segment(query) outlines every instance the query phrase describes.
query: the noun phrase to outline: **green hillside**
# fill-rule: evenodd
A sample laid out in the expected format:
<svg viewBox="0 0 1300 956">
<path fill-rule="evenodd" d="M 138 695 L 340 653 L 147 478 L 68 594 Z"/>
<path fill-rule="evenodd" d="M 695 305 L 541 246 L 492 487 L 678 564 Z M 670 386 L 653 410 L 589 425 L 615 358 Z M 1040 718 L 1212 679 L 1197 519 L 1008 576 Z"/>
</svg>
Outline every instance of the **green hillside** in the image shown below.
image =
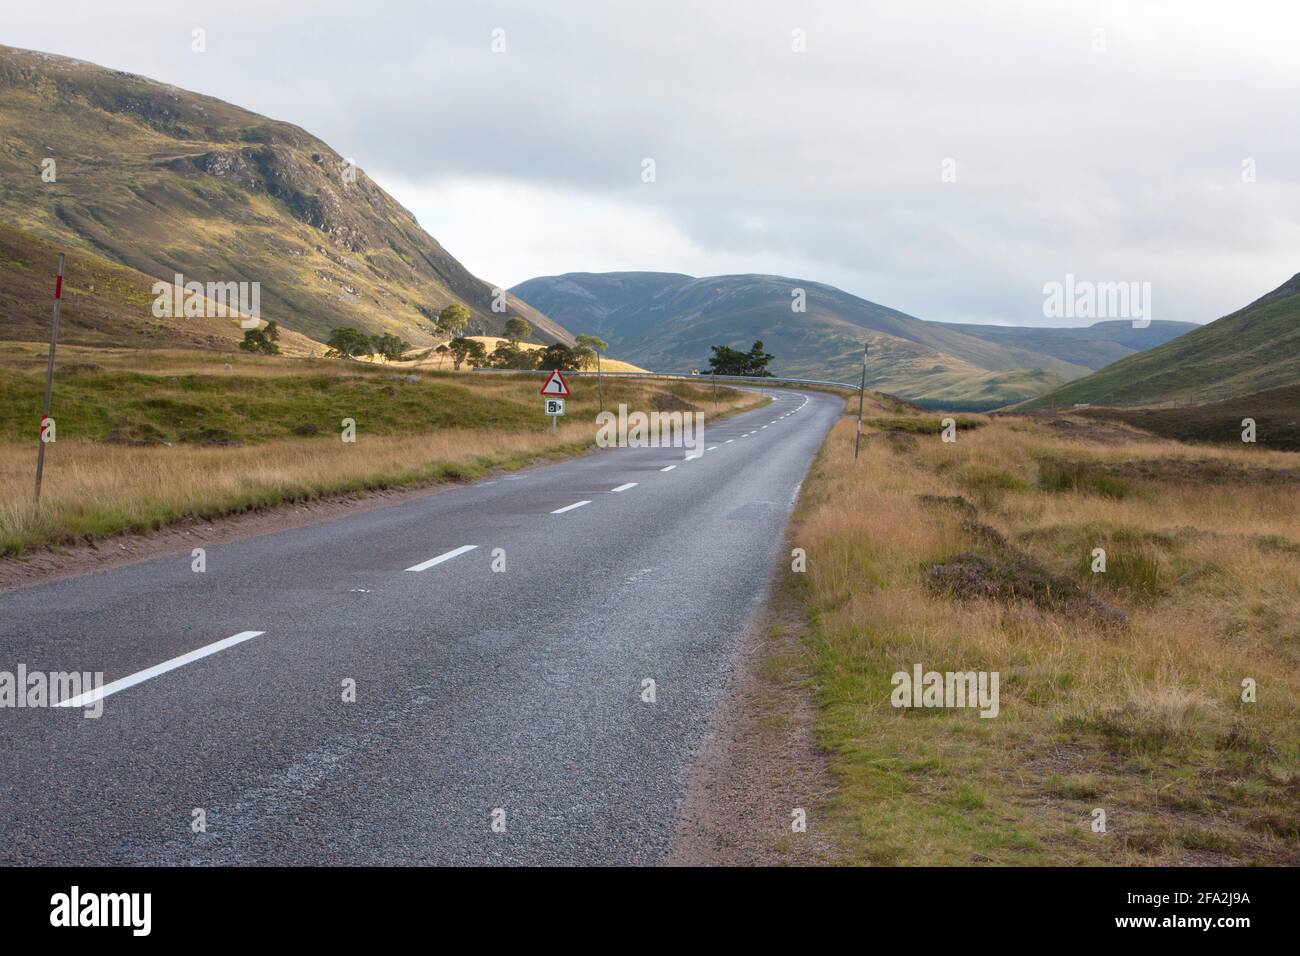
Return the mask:
<svg viewBox="0 0 1300 956">
<path fill-rule="evenodd" d="M 0 223 L 0 339 L 48 344 L 50 335 L 53 287 L 60 251 L 66 255 L 59 339 L 61 345 L 141 349 L 192 348 L 235 353 L 244 334 L 237 317 L 153 317 L 152 277 L 88 251 L 65 252 L 65 246 Z M 277 343 L 282 353 L 289 356 L 320 355 L 325 349 L 316 341 L 284 328 Z"/>
<path fill-rule="evenodd" d="M 504 313 L 492 311 L 492 287 L 470 273 L 419 226 L 415 218 L 359 170 L 353 175 L 343 157 L 307 132 L 205 96 L 80 61 L 0 46 L 0 220 L 70 250 L 90 252 L 149 276 L 170 280 L 175 273 L 203 282 L 260 282 L 262 317 L 319 339 L 340 324 L 396 333 L 415 344 L 431 343 L 430 320 L 445 305 L 460 301 L 472 310 L 471 333 L 499 334 L 510 316 L 527 318 L 543 341 L 572 340 L 566 331 L 527 305 L 510 300 Z M 53 182 L 42 177 L 45 159 L 55 160 Z"/>
<path fill-rule="evenodd" d="M 1217 401 L 1300 382 L 1300 273 L 1286 283 L 1242 309 L 1158 347 L 1130 356 L 1086 377 L 1067 384 L 1018 407 L 1025 410 L 1072 407 L 1077 404 L 1118 405 L 1178 405 Z"/>
</svg>

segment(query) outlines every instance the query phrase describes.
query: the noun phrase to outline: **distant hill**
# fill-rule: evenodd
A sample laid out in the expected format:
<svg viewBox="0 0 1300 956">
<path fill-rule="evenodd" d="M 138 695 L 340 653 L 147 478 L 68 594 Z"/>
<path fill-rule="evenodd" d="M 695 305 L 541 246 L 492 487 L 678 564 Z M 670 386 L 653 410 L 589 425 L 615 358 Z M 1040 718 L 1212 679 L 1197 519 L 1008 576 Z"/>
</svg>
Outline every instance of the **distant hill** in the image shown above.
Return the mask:
<svg viewBox="0 0 1300 956">
<path fill-rule="evenodd" d="M 1067 362 L 1096 370 L 1135 353 L 1155 347 L 1200 327 L 1195 323 L 1160 320 L 1151 322 L 1145 327 L 1134 327 L 1130 320 L 1107 320 L 1085 327 L 1052 328 L 999 326 L 952 323 L 939 323 L 948 328 L 992 342 L 1009 345 L 1052 356 Z"/>
<path fill-rule="evenodd" d="M 510 298 L 505 312 L 493 312 L 491 287 L 468 271 L 421 228 L 413 216 L 358 170 L 350 183 L 345 158 L 307 132 L 206 96 L 76 60 L 0 46 L 0 220 L 31 234 L 165 280 L 180 272 L 188 280 L 261 282 L 261 316 L 321 340 L 333 326 L 352 325 L 371 332 L 391 331 L 418 345 L 431 343 L 430 320 L 447 303 L 462 302 L 473 312 L 469 332 L 498 335 L 512 315 L 526 318 L 542 341 L 573 341 L 567 331 L 531 307 Z M 56 182 L 42 180 L 42 162 L 54 158 Z"/>
<path fill-rule="evenodd" d="M 1095 373 L 1054 390 L 1023 405 L 1022 409 L 1069 408 L 1076 404 L 1119 406 L 1199 404 L 1247 395 L 1300 382 L 1300 273 L 1278 288 L 1240 310 L 1154 348 L 1123 359 Z"/>
<path fill-rule="evenodd" d="M 953 407 L 990 408 L 1038 395 L 1140 347 L 1120 329 L 1048 330 L 931 323 L 820 283 L 769 275 L 740 275 L 699 278 L 673 273 L 625 272 L 621 273 L 577 273 L 529 279 L 510 290 L 574 332 L 592 332 L 606 339 L 620 356 L 644 367 L 671 372 L 706 367 L 712 344 L 746 347 L 759 338 L 776 357 L 771 369 L 781 375 L 856 382 L 860 374 L 863 342 L 869 342 L 868 385 L 916 402 Z M 806 295 L 806 312 L 791 311 L 792 292 L 801 288 Z M 1162 323 L 1152 337 L 1177 335 L 1182 323 Z"/>
</svg>

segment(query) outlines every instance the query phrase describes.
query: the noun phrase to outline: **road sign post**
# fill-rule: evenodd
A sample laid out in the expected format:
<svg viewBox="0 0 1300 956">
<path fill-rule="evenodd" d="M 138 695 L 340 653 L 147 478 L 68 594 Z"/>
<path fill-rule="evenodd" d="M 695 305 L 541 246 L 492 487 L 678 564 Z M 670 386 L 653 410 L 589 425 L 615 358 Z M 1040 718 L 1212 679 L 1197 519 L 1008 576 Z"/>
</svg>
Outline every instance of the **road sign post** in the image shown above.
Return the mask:
<svg viewBox="0 0 1300 956">
<path fill-rule="evenodd" d="M 544 406 L 545 413 L 551 417 L 553 434 L 558 431 L 557 417 L 564 415 L 564 398 L 570 397 L 571 393 L 563 376 L 558 369 L 553 370 L 539 392 L 546 398 Z"/>
<path fill-rule="evenodd" d="M 544 402 L 545 413 L 552 418 L 553 432 L 557 431 L 557 418 L 564 415 L 564 399 L 554 398 L 546 398 Z"/>
<path fill-rule="evenodd" d="M 50 416 L 52 399 L 52 382 L 59 325 L 62 289 L 65 267 L 65 255 L 60 253 L 54 294 L 52 332 L 48 357 L 47 373 L 38 445 L 38 453 L 35 480 L 35 503 L 39 506 L 42 480 L 46 441 L 45 437 L 46 423 Z"/>
</svg>

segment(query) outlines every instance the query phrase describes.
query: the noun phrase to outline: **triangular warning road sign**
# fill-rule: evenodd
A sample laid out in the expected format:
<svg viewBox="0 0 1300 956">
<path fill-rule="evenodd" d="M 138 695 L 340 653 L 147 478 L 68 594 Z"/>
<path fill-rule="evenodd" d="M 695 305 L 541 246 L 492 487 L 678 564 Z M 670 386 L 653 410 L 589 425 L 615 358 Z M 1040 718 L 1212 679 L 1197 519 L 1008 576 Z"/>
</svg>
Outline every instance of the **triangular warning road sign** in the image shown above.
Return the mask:
<svg viewBox="0 0 1300 956">
<path fill-rule="evenodd" d="M 558 370 L 553 370 L 550 376 L 540 390 L 540 394 L 548 396 L 569 397 L 571 394 L 565 380 Z"/>
</svg>

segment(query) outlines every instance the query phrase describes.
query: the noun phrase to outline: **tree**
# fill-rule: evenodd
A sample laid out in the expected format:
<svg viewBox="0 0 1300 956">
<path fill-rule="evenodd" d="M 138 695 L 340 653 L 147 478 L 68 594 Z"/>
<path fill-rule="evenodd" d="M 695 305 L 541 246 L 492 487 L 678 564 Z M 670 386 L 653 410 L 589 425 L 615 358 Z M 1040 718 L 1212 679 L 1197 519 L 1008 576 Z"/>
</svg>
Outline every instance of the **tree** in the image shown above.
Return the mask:
<svg viewBox="0 0 1300 956">
<path fill-rule="evenodd" d="M 375 353 L 381 356 L 386 361 L 399 361 L 411 347 L 409 343 L 394 334 L 388 333 L 382 333 L 371 338 Z"/>
<path fill-rule="evenodd" d="M 603 377 L 601 371 L 601 353 L 608 348 L 608 343 L 593 334 L 579 334 L 574 338 L 577 345 L 586 349 L 595 354 L 598 376 L 598 402 L 601 410 L 604 410 L 603 395 Z"/>
<path fill-rule="evenodd" d="M 772 373 L 766 368 L 775 355 L 764 351 L 762 340 L 756 340 L 746 357 L 746 370 L 745 374 L 758 377 L 772 377 Z"/>
<path fill-rule="evenodd" d="M 579 369 L 582 361 L 582 354 L 562 343 L 555 343 L 538 352 L 537 368 L 548 370 L 570 371 Z"/>
<path fill-rule="evenodd" d="M 771 377 L 772 373 L 767 370 L 767 365 L 775 356 L 764 351 L 763 344 L 760 340 L 755 342 L 747 353 L 724 346 L 711 346 L 713 354 L 709 360 L 712 374 L 757 377 Z"/>
<path fill-rule="evenodd" d="M 532 327 L 524 318 L 512 317 L 505 324 L 505 335 L 506 339 L 512 342 L 517 342 L 531 336 L 532 332 Z"/>
<path fill-rule="evenodd" d="M 245 330 L 242 341 L 239 346 L 241 350 L 268 355 L 277 355 L 280 351 L 277 343 L 279 338 L 278 327 L 276 321 L 268 321 L 264 329 L 251 329 Z"/>
<path fill-rule="evenodd" d="M 356 328 L 350 327 L 339 327 L 332 330 L 325 344 L 330 348 L 325 357 L 335 357 L 347 360 L 362 355 L 374 354 L 374 346 L 370 338 Z"/>
<path fill-rule="evenodd" d="M 486 361 L 486 350 L 483 343 L 463 337 L 458 337 L 451 340 L 448 345 L 453 358 L 454 370 L 459 371 L 462 365 L 467 361 L 472 366 L 483 366 Z"/>
<path fill-rule="evenodd" d="M 536 350 L 523 349 L 516 343 L 509 341 L 505 341 L 498 344 L 489 359 L 488 364 L 492 368 L 527 370 L 537 369 L 537 359 L 540 352 Z"/>
<path fill-rule="evenodd" d="M 459 337 L 470 321 L 471 313 L 467 307 L 459 303 L 452 303 L 441 310 L 435 324 L 435 329 L 438 334 L 451 338 Z"/>
<path fill-rule="evenodd" d="M 608 349 L 608 343 L 596 336 L 588 334 L 580 334 L 575 337 L 576 346 L 587 350 L 586 354 L 590 357 L 594 357 L 599 371 L 600 355 L 604 350 Z"/>
</svg>

